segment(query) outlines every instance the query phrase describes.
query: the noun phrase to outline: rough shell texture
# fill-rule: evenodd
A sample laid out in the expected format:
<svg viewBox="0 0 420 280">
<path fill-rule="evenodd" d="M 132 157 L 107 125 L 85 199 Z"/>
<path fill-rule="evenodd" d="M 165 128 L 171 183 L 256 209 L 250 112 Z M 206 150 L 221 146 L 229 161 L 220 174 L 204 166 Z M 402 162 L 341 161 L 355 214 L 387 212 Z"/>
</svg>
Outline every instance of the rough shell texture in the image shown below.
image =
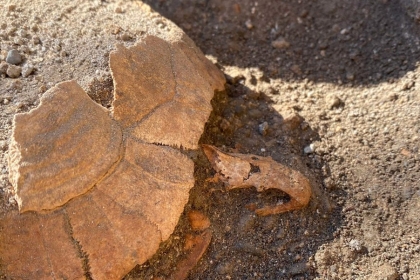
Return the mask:
<svg viewBox="0 0 420 280">
<path fill-rule="evenodd" d="M 193 42 L 184 35 L 181 40 L 174 43 L 167 42 L 157 37 L 149 36 L 139 44 L 130 48 L 119 46 L 110 56 L 110 61 L 112 73 L 116 86 L 114 105 L 114 118 L 120 121 L 123 127 L 132 129 L 132 135 L 143 141 L 193 149 L 197 149 L 197 144 L 212 109 L 210 102 L 214 94 L 214 90 L 222 90 L 224 86 L 224 78 L 221 72 L 205 59 L 199 49 L 195 47 Z"/>
<path fill-rule="evenodd" d="M 16 116 L 10 159 L 10 175 L 22 213 L 12 213 L 0 221 L 0 268 L 8 276 L 18 279 L 77 279 L 89 274 L 93 279 L 120 279 L 136 265 L 144 262 L 154 254 L 162 241 L 166 240 L 173 231 L 188 199 L 189 191 L 194 185 L 194 164 L 174 146 L 195 148 L 211 109 L 210 102 L 215 90 L 223 88 L 224 78 L 221 72 L 211 64 L 186 36 L 179 40 L 164 40 L 150 35 L 131 48 L 120 47 L 110 55 L 110 66 L 114 80 L 115 98 L 112 109 L 114 120 L 109 117 L 110 112 L 92 102 L 81 88 L 73 81 L 61 83 L 46 93 L 39 107 L 28 113 Z M 165 143 L 165 147 L 154 143 Z M 37 260 L 35 254 L 41 255 Z"/>
<path fill-rule="evenodd" d="M 69 234 L 71 228 L 62 212 L 52 213 L 41 215 L 34 213 L 28 212 L 22 215 L 16 211 L 12 211 L 0 221 L 0 255 L 2 270 L 6 271 L 9 279 L 82 279 L 84 274 L 82 263 L 77 246 Z"/>
<path fill-rule="evenodd" d="M 122 138 L 122 133 L 117 123 L 110 118 L 107 110 L 92 101 L 79 85 L 74 81 L 59 83 L 43 95 L 39 106 L 27 113 L 15 115 L 14 124 L 9 153 L 10 180 L 15 188 L 16 195 L 19 206 L 20 212 L 31 210 L 36 211 L 55 208 L 62 205 L 71 199 L 86 192 L 107 173 L 111 166 L 119 161 Z"/>
</svg>

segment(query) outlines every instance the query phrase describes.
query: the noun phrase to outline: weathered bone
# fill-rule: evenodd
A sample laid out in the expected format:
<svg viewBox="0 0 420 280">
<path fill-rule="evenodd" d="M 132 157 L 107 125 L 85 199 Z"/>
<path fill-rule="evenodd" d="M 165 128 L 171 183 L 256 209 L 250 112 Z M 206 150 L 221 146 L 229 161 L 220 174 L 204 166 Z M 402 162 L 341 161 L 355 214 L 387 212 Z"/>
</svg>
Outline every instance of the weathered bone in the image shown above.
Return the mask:
<svg viewBox="0 0 420 280">
<path fill-rule="evenodd" d="M 267 206 L 256 210 L 256 213 L 263 216 L 281 213 L 288 211 L 300 209 L 306 206 L 309 202 L 311 194 L 311 188 L 309 180 L 299 172 L 277 162 L 270 157 L 264 157 L 248 154 L 224 153 L 215 147 L 210 145 L 202 145 L 205 154 L 218 174 L 220 180 L 224 182 L 229 190 L 237 188 L 246 188 L 254 186 L 260 192 L 270 189 L 278 189 L 288 194 L 291 200 L 284 204 L 272 206 Z"/>
</svg>

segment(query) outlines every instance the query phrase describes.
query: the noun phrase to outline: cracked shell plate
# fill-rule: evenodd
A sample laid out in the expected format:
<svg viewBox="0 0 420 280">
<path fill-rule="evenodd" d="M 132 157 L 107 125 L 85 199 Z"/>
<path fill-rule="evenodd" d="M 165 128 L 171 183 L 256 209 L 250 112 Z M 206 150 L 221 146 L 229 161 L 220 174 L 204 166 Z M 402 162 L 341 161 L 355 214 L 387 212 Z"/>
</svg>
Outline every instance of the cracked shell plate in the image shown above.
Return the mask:
<svg viewBox="0 0 420 280">
<path fill-rule="evenodd" d="M 16 116 L 14 135 L 10 157 L 10 179 L 16 189 L 21 212 L 0 218 L 0 272 L 18 279 L 80 279 L 87 275 L 95 279 L 120 279 L 136 265 L 143 263 L 155 253 L 160 243 L 168 238 L 173 231 L 188 199 L 189 191 L 194 185 L 194 165 L 191 159 L 182 154 L 176 147 L 196 148 L 211 109 L 210 102 L 215 90 L 222 90 L 225 81 L 222 73 L 212 65 L 186 36 L 179 40 L 167 41 L 150 35 L 131 48 L 120 47 L 110 55 L 110 66 L 114 81 L 114 102 L 110 112 L 93 103 L 75 82 L 63 82 L 47 92 L 40 106 L 24 116 Z M 63 259 L 62 251 L 66 251 L 67 261 Z M 100 172 L 96 172 L 94 166 L 100 166 Z M 34 261 L 38 252 L 40 260 Z M 36 242 L 31 250 L 26 249 Z M 36 193 L 32 197 L 25 193 Z M 33 168 L 27 172 L 27 165 Z"/>
</svg>

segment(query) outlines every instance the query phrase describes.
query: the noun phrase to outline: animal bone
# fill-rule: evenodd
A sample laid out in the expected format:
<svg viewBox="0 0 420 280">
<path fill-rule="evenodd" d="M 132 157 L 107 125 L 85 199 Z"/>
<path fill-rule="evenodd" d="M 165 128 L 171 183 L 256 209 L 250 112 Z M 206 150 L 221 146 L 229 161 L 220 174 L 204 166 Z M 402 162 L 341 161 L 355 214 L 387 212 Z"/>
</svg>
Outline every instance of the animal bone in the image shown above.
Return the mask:
<svg viewBox="0 0 420 280">
<path fill-rule="evenodd" d="M 290 196 L 290 201 L 284 204 L 272 206 L 267 206 L 256 210 L 257 214 L 263 216 L 281 213 L 288 211 L 300 209 L 306 206 L 310 200 L 311 192 L 311 187 L 308 179 L 299 172 L 277 162 L 270 157 L 262 157 L 250 154 L 224 153 L 215 147 L 210 145 L 202 145 L 205 154 L 216 171 L 219 179 L 227 185 L 227 189 L 230 190 L 237 188 L 246 188 L 254 186 L 260 192 L 270 189 L 278 189 L 286 193 Z"/>
</svg>

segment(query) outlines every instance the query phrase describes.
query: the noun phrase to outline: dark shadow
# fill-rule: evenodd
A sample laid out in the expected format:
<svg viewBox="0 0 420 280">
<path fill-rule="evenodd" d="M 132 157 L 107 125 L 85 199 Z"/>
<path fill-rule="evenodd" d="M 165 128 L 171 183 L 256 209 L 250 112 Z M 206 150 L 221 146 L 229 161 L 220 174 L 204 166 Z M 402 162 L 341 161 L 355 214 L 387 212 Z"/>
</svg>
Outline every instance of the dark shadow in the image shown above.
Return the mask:
<svg viewBox="0 0 420 280">
<path fill-rule="evenodd" d="M 192 0 L 154 1 L 146 0 L 154 9 L 180 26 L 206 54 L 215 56 L 221 64 L 242 67 L 256 67 L 263 71 L 268 78 L 280 78 L 286 80 L 301 80 L 306 79 L 317 82 L 360 84 L 374 84 L 399 78 L 414 69 L 420 55 L 418 35 L 414 37 L 409 34 L 419 34 L 419 28 L 412 18 L 408 16 L 398 0 L 352 1 L 331 0 L 305 1 L 301 0 L 257 1 L 210 0 Z M 273 48 L 272 42 L 282 37 L 290 46 L 281 43 L 282 48 Z"/>
<path fill-rule="evenodd" d="M 191 210 L 198 210 L 210 218 L 213 237 L 207 252 L 190 274 L 189 279 L 225 279 L 229 276 L 233 279 L 288 279 L 292 277 L 314 278 L 318 275 L 309 265 L 319 247 L 334 238 L 334 233 L 342 224 L 341 207 L 335 204 L 334 197 L 346 197 L 345 193 L 336 189 L 327 189 L 324 185 L 322 171 L 327 165 L 320 157 L 303 155 L 303 148 L 320 137 L 301 117 L 285 118 L 274 110 L 263 95 L 259 95 L 243 85 L 236 79 L 229 79 L 226 92 L 216 94 L 212 102 L 213 110 L 200 142 L 216 146 L 225 151 L 264 156 L 270 156 L 276 161 L 300 172 L 309 178 L 312 186 L 313 194 L 309 205 L 304 209 L 281 214 L 262 217 L 255 214 L 253 209 L 288 201 L 288 196 L 282 192 L 272 190 L 259 193 L 254 188 L 240 189 L 227 191 L 221 182 L 208 181 L 215 173 L 202 151 L 189 154 L 195 160 L 195 186 L 190 192 L 189 201 L 175 231 L 167 242 L 163 243 L 155 256 L 144 264 L 135 268 L 125 279 L 169 279 L 179 261 L 186 257 L 183 248 L 186 235 L 191 232 L 186 215 Z M 267 128 L 263 133 L 258 126 L 263 122 L 267 122 Z"/>
</svg>

